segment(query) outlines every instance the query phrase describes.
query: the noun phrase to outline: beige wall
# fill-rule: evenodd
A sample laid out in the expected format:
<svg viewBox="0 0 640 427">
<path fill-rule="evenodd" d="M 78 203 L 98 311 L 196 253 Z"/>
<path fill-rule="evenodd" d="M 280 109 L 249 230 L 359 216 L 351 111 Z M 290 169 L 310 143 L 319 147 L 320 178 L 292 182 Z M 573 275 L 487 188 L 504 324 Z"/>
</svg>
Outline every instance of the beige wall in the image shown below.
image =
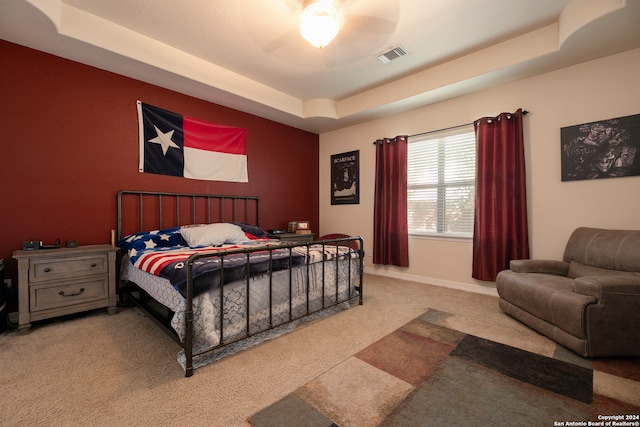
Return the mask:
<svg viewBox="0 0 640 427">
<path fill-rule="evenodd" d="M 578 226 L 640 229 L 640 176 L 588 181 L 562 182 L 560 162 L 560 127 L 640 113 L 640 48 L 623 53 L 512 83 L 403 113 L 320 135 L 320 234 L 340 232 L 364 237 L 367 272 L 392 275 L 422 282 L 492 293 L 495 287 L 494 283 L 478 282 L 471 278 L 471 241 L 455 241 L 421 238 L 410 238 L 410 267 L 405 269 L 374 266 L 372 260 L 373 206 L 375 152 L 372 142 L 381 137 L 392 137 L 399 134 L 415 134 L 470 122 L 484 116 L 493 116 L 505 111 L 514 111 L 520 107 L 531 112 L 524 119 L 527 166 L 527 186 L 530 238 L 532 257 L 560 259 L 569 234 Z M 330 155 L 352 150 L 360 150 L 360 204 L 331 206 L 330 201 Z"/>
</svg>

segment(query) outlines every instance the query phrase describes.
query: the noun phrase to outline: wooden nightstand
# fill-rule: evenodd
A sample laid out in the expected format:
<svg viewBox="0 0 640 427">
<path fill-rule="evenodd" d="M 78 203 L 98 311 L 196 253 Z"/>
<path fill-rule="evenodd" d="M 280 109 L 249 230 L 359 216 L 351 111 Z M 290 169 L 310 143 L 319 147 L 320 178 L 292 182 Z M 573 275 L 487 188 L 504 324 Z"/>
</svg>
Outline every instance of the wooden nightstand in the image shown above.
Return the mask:
<svg viewBox="0 0 640 427">
<path fill-rule="evenodd" d="M 274 234 L 270 235 L 271 238 L 278 239 L 284 242 L 289 243 L 308 243 L 313 241 L 315 234 L 305 234 L 287 233 L 282 234 Z"/>
<path fill-rule="evenodd" d="M 88 245 L 75 248 L 43 249 L 30 251 L 16 250 L 12 255 L 18 262 L 19 322 L 19 332 L 24 335 L 30 331 L 31 322 L 68 314 L 99 308 L 107 307 L 110 315 L 116 313 L 116 253 L 119 249 L 110 245 Z"/>
</svg>

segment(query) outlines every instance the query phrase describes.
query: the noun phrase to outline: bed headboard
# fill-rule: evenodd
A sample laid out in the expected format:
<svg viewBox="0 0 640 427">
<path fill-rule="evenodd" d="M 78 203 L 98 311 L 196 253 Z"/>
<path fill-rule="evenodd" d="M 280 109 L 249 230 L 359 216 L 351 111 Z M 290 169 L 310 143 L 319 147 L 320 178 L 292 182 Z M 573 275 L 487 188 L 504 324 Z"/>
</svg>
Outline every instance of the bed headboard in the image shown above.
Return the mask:
<svg viewBox="0 0 640 427">
<path fill-rule="evenodd" d="M 123 236 L 137 232 L 193 224 L 238 221 L 260 226 L 260 201 L 258 197 L 249 196 L 220 195 L 129 190 L 122 190 L 117 193 L 117 231 L 116 242 Z"/>
</svg>

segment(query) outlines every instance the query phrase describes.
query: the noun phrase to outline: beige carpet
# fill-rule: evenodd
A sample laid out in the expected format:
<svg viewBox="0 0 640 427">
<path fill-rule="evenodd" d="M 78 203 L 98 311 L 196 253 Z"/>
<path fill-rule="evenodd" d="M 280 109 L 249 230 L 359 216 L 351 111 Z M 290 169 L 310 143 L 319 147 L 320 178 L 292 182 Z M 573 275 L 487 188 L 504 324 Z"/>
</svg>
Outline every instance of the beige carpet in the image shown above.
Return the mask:
<svg viewBox="0 0 640 427">
<path fill-rule="evenodd" d="M 251 415 L 281 399 L 429 309 L 434 309 L 453 314 L 447 327 L 541 354 L 551 355 L 557 349 L 553 343 L 500 312 L 495 297 L 367 275 L 365 279 L 365 303 L 327 318 L 304 325 L 289 334 L 197 370 L 192 378 L 185 378 L 176 360 L 178 346 L 147 319 L 133 309 L 121 309 L 114 317 L 101 310 L 76 318 L 35 324 L 30 334 L 21 337 L 14 331 L 0 338 L 0 426 L 118 426 L 122 425 L 149 426 L 189 425 L 194 426 L 249 426 L 247 420 Z"/>
</svg>

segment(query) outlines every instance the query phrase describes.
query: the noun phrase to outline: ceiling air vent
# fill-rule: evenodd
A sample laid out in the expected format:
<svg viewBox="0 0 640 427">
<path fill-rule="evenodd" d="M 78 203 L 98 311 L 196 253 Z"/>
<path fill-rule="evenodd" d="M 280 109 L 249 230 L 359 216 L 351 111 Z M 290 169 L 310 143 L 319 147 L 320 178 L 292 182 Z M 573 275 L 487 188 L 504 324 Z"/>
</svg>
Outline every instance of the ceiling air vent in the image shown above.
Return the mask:
<svg viewBox="0 0 640 427">
<path fill-rule="evenodd" d="M 386 64 L 398 58 L 407 54 L 408 52 L 403 48 L 399 46 L 391 49 L 379 55 L 377 58 L 379 60 L 383 63 Z"/>
</svg>

